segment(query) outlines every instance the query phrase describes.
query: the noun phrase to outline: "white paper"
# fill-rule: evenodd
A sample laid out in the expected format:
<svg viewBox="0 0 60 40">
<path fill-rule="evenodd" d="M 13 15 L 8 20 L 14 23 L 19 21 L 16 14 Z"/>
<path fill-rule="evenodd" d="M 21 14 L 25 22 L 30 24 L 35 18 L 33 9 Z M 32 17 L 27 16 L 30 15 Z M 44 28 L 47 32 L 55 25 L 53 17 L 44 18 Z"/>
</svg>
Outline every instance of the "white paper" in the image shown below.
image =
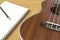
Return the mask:
<svg viewBox="0 0 60 40">
<path fill-rule="evenodd" d="M 10 30 L 11 32 L 11 29 L 15 27 L 15 26 L 21 19 L 26 13 L 28 10 L 29 9 L 21 6 L 19 6 L 14 4 L 6 1 L 4 2 L 0 5 L 4 10 L 11 19 L 10 21 L 2 11 L 0 8 L 0 40 L 4 38 L 3 37 L 7 35 Z"/>
</svg>

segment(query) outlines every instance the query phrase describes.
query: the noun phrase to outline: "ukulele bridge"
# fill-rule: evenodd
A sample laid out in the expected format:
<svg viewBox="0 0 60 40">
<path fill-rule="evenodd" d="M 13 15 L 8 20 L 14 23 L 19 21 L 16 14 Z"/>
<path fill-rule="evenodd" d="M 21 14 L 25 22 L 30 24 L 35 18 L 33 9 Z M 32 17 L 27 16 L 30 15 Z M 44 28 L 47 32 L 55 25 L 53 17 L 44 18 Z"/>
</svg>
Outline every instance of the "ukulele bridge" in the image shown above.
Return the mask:
<svg viewBox="0 0 60 40">
<path fill-rule="evenodd" d="M 41 24 L 42 26 L 53 30 L 60 31 L 60 25 L 55 23 L 50 22 L 46 21 L 48 22 L 41 22 Z"/>
</svg>

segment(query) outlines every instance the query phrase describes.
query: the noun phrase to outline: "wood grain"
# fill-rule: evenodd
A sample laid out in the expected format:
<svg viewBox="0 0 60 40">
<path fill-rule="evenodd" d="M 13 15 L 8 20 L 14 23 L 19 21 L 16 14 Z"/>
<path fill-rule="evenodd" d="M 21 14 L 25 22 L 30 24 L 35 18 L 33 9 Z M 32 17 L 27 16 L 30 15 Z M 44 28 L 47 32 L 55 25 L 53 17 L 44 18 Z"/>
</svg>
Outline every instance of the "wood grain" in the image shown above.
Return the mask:
<svg viewBox="0 0 60 40">
<path fill-rule="evenodd" d="M 50 22 L 53 22 L 53 19 L 55 14 L 53 14 L 50 9 L 51 9 L 51 7 L 55 6 L 53 5 L 54 1 L 54 0 L 53 1 L 49 0 L 45 1 L 42 3 L 42 11 L 35 15 L 31 17 L 24 22 L 21 27 L 20 32 L 21 35 L 24 40 L 60 40 L 60 32 L 59 32 L 52 30 L 46 28 L 40 25 L 42 23 L 40 22 L 45 22 L 49 21 L 49 18 L 51 14 L 52 13 L 51 19 Z M 57 21 L 57 15 L 56 18 L 54 21 L 55 24 Z M 60 24 L 60 21 L 59 22 Z"/>
</svg>

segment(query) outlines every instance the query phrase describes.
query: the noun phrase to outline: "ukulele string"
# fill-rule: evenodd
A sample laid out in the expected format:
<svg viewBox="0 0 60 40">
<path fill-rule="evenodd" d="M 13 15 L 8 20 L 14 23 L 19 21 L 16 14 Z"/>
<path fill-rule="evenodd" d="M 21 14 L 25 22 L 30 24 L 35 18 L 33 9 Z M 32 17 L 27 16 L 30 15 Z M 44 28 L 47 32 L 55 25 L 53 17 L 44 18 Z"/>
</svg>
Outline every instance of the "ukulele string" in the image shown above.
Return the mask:
<svg viewBox="0 0 60 40">
<path fill-rule="evenodd" d="M 60 15 L 60 11 L 57 13 L 59 13 L 58 17 L 57 24 L 59 24 Z M 57 25 L 56 29 L 57 31 L 57 27 L 58 27 Z M 60 1 L 59 0 L 59 2 L 60 2 Z"/>
<path fill-rule="evenodd" d="M 52 16 L 52 13 L 51 13 L 49 18 L 48 20 L 49 22 Z M 55 2 L 55 1 L 54 0 L 54 2 Z M 53 10 L 52 9 L 52 11 L 53 11 Z"/>
<path fill-rule="evenodd" d="M 58 15 L 57 24 L 59 23 L 60 15 Z M 56 29 L 57 31 L 57 27 L 58 27 L 57 25 Z M 59 13 L 60 13 L 60 12 L 59 11 Z"/>
<path fill-rule="evenodd" d="M 59 23 L 60 15 L 60 11 L 57 13 L 59 13 L 58 20 L 57 21 L 57 25 Z M 60 1 L 59 0 L 59 2 L 60 2 Z"/>
<path fill-rule="evenodd" d="M 56 15 L 58 8 L 58 0 L 57 1 L 57 5 L 55 13 L 53 20 L 54 23 L 56 16 Z M 53 23 L 51 27 L 52 29 L 53 25 Z"/>
<path fill-rule="evenodd" d="M 59 22 L 60 16 L 58 16 L 57 25 Z"/>
<path fill-rule="evenodd" d="M 58 25 L 59 21 L 60 17 L 59 19 L 60 16 L 58 16 L 57 23 Z M 57 26 L 56 29 L 57 31 Z"/>
<path fill-rule="evenodd" d="M 58 16 L 57 25 L 59 23 L 60 15 Z M 59 13 L 60 13 L 60 12 L 59 11 Z"/>
<path fill-rule="evenodd" d="M 52 16 L 52 12 L 51 12 L 50 17 L 49 17 L 48 22 L 49 22 Z M 48 27 L 48 24 L 47 24 L 47 27 Z M 52 1 L 52 0 L 49 1 Z M 55 3 L 55 0 L 54 3 Z M 54 4 L 52 3 L 52 4 Z M 53 11 L 53 10 L 52 11 Z"/>
<path fill-rule="evenodd" d="M 58 8 L 58 0 L 57 1 L 57 5 L 55 13 L 53 20 L 54 23 L 56 16 L 56 15 Z"/>
<path fill-rule="evenodd" d="M 52 16 L 52 12 L 51 13 L 48 20 L 48 22 L 49 22 Z M 53 1 L 53 0 L 50 0 L 50 1 Z M 48 24 L 47 24 L 47 27 L 48 27 Z M 52 5 L 54 4 L 52 3 Z M 55 2 L 55 1 L 54 2 Z M 53 11 L 53 10 L 52 11 Z"/>
</svg>

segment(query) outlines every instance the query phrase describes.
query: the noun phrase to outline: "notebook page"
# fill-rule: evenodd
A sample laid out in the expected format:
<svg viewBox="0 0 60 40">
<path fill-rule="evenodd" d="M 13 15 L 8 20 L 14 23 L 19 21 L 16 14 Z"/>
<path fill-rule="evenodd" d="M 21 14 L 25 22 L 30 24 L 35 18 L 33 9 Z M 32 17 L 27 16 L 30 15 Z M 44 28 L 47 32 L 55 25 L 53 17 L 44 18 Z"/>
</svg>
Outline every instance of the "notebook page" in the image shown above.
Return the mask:
<svg viewBox="0 0 60 40">
<path fill-rule="evenodd" d="M 28 11 L 28 8 L 27 8 L 20 6 L 17 5 L 6 1 L 4 2 L 0 5 L 10 18 L 12 20 L 9 20 L 6 16 L 1 10 L 0 8 L 0 40 L 5 36 L 6 36 L 11 29 L 15 27 L 15 26 L 21 19 Z"/>
</svg>

